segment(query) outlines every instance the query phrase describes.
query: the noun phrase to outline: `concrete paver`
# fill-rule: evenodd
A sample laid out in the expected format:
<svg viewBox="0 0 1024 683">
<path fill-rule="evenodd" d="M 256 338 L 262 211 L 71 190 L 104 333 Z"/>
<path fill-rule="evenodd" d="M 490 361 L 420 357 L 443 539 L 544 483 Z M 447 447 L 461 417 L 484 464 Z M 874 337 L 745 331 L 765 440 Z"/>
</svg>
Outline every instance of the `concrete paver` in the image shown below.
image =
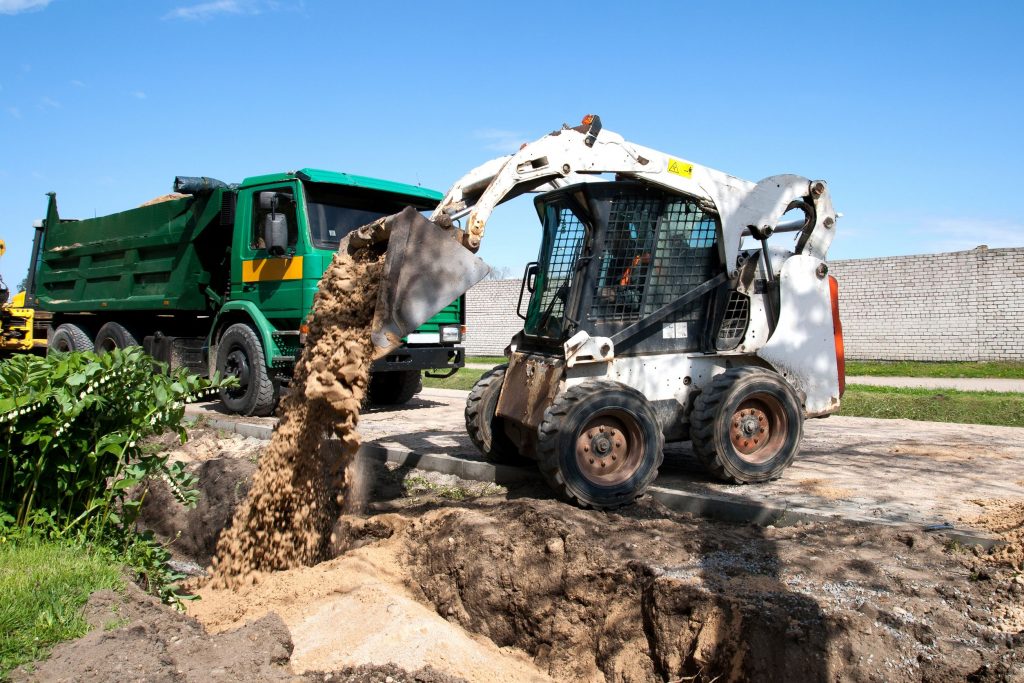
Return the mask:
<svg viewBox="0 0 1024 683">
<path fill-rule="evenodd" d="M 724 484 L 708 477 L 695 461 L 688 444 L 670 445 L 656 487 L 742 503 L 840 516 L 850 519 L 926 526 L 946 522 L 969 527 L 969 521 L 983 512 L 972 500 L 1024 498 L 1024 429 L 1020 428 L 832 416 L 806 422 L 802 452 L 779 480 L 765 484 L 740 486 Z M 365 442 L 392 450 L 453 457 L 472 463 L 482 460 L 465 433 L 463 410 L 467 391 L 427 389 L 403 407 L 368 409 L 361 417 L 359 429 Z M 225 417 L 216 410 L 217 403 L 189 406 L 189 413 Z M 245 424 L 271 427 L 274 418 L 247 418 Z"/>
</svg>

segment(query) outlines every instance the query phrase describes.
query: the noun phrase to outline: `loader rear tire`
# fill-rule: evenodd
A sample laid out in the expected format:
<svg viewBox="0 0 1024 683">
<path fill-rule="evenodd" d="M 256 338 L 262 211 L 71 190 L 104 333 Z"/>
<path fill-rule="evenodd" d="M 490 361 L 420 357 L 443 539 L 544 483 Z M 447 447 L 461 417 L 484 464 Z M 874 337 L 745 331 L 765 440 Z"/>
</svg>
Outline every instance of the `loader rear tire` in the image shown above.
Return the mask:
<svg viewBox="0 0 1024 683">
<path fill-rule="evenodd" d="M 58 352 L 91 352 L 95 350 L 91 337 L 78 325 L 64 323 L 57 327 L 48 343 L 47 353 Z"/>
<path fill-rule="evenodd" d="M 717 376 L 697 398 L 690 419 L 690 431 L 694 453 L 712 475 L 724 481 L 741 484 L 763 482 L 778 478 L 799 451 L 802 438 L 803 412 L 801 401 L 792 386 L 777 372 L 758 367 L 732 368 Z"/>
<path fill-rule="evenodd" d="M 129 330 L 119 323 L 115 322 L 106 322 L 99 330 L 95 339 L 95 348 L 98 353 L 105 353 L 114 349 L 123 349 L 130 346 L 140 346 L 134 335 Z"/>
<path fill-rule="evenodd" d="M 542 474 L 559 495 L 582 506 L 603 509 L 613 508 L 628 504 L 644 493 L 656 476 L 663 460 L 664 436 L 655 412 L 643 394 L 619 382 L 592 380 L 571 387 L 557 397 L 545 412 L 538 433 L 538 458 Z"/>
<path fill-rule="evenodd" d="M 269 416 L 276 406 L 278 395 L 277 387 L 268 374 L 263 347 L 259 336 L 250 325 L 243 323 L 236 323 L 227 328 L 218 342 L 216 370 L 223 376 L 233 376 L 238 378 L 240 385 L 234 388 L 220 390 L 220 398 L 227 409 L 231 412 L 247 416 Z"/>
<path fill-rule="evenodd" d="M 465 410 L 465 421 L 468 434 L 475 447 L 480 451 L 486 461 L 495 464 L 520 465 L 528 463 L 529 459 L 522 455 L 518 446 L 505 432 L 503 419 L 495 414 L 508 365 L 502 364 L 483 374 L 474 386 L 467 399 Z"/>
<path fill-rule="evenodd" d="M 368 391 L 368 396 L 370 403 L 378 405 L 398 405 L 407 403 L 417 393 L 422 390 L 422 377 L 418 370 L 380 372 L 371 374 Z"/>
</svg>

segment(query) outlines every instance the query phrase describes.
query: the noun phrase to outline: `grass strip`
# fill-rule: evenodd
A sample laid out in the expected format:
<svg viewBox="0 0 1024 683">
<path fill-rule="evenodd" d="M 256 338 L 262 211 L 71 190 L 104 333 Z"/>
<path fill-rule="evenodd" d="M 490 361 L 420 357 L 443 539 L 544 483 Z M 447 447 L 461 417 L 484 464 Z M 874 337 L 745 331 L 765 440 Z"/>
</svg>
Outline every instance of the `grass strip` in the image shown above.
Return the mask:
<svg viewBox="0 0 1024 683">
<path fill-rule="evenodd" d="M 423 376 L 423 387 L 465 390 L 470 390 L 484 373 L 489 370 L 466 368 L 461 368 L 451 377 L 440 379 Z"/>
<path fill-rule="evenodd" d="M 466 363 L 479 364 L 485 364 L 491 366 L 506 363 L 509 361 L 503 356 L 468 356 L 465 360 Z"/>
<path fill-rule="evenodd" d="M 105 588 L 118 589 L 122 587 L 121 566 L 108 551 L 62 541 L 45 540 L 34 537 L 13 539 L 0 536 L 0 680 L 6 680 L 15 667 L 45 657 L 56 643 L 84 635 L 88 628 L 81 611 L 91 592 Z"/>
<path fill-rule="evenodd" d="M 1024 379 L 1024 362 L 1012 361 L 968 362 L 881 361 L 848 361 L 846 363 L 846 373 L 850 376 L 862 375 L 875 376 L 925 377 L 948 378 L 995 378 Z"/>
<path fill-rule="evenodd" d="M 840 415 L 879 418 L 1024 427 L 1024 393 L 972 392 L 939 389 L 897 388 L 856 385 L 848 387 L 842 399 Z"/>
</svg>

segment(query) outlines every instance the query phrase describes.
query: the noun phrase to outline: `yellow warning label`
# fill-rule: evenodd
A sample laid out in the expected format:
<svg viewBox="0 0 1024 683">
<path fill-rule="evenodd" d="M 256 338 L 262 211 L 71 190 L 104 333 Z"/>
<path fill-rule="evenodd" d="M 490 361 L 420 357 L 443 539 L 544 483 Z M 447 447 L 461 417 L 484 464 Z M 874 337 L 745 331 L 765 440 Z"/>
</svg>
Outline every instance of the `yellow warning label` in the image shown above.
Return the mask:
<svg viewBox="0 0 1024 683">
<path fill-rule="evenodd" d="M 687 178 L 692 178 L 693 165 L 674 158 L 669 158 L 668 169 L 669 172 Z"/>
</svg>

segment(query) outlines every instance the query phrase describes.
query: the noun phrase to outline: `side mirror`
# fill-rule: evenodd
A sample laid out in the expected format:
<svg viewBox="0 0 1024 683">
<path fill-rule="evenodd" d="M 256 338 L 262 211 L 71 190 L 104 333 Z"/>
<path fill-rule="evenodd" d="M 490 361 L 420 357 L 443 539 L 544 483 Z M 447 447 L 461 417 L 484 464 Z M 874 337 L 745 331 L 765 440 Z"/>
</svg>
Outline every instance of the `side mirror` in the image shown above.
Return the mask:
<svg viewBox="0 0 1024 683">
<path fill-rule="evenodd" d="M 286 194 L 271 191 L 259 192 L 259 201 L 260 209 L 276 212 L 279 200 L 282 197 L 290 197 Z"/>
<path fill-rule="evenodd" d="M 264 242 L 269 255 L 274 256 L 284 256 L 287 250 L 288 234 L 287 220 L 284 214 L 274 213 L 265 215 L 263 230 Z"/>
</svg>

